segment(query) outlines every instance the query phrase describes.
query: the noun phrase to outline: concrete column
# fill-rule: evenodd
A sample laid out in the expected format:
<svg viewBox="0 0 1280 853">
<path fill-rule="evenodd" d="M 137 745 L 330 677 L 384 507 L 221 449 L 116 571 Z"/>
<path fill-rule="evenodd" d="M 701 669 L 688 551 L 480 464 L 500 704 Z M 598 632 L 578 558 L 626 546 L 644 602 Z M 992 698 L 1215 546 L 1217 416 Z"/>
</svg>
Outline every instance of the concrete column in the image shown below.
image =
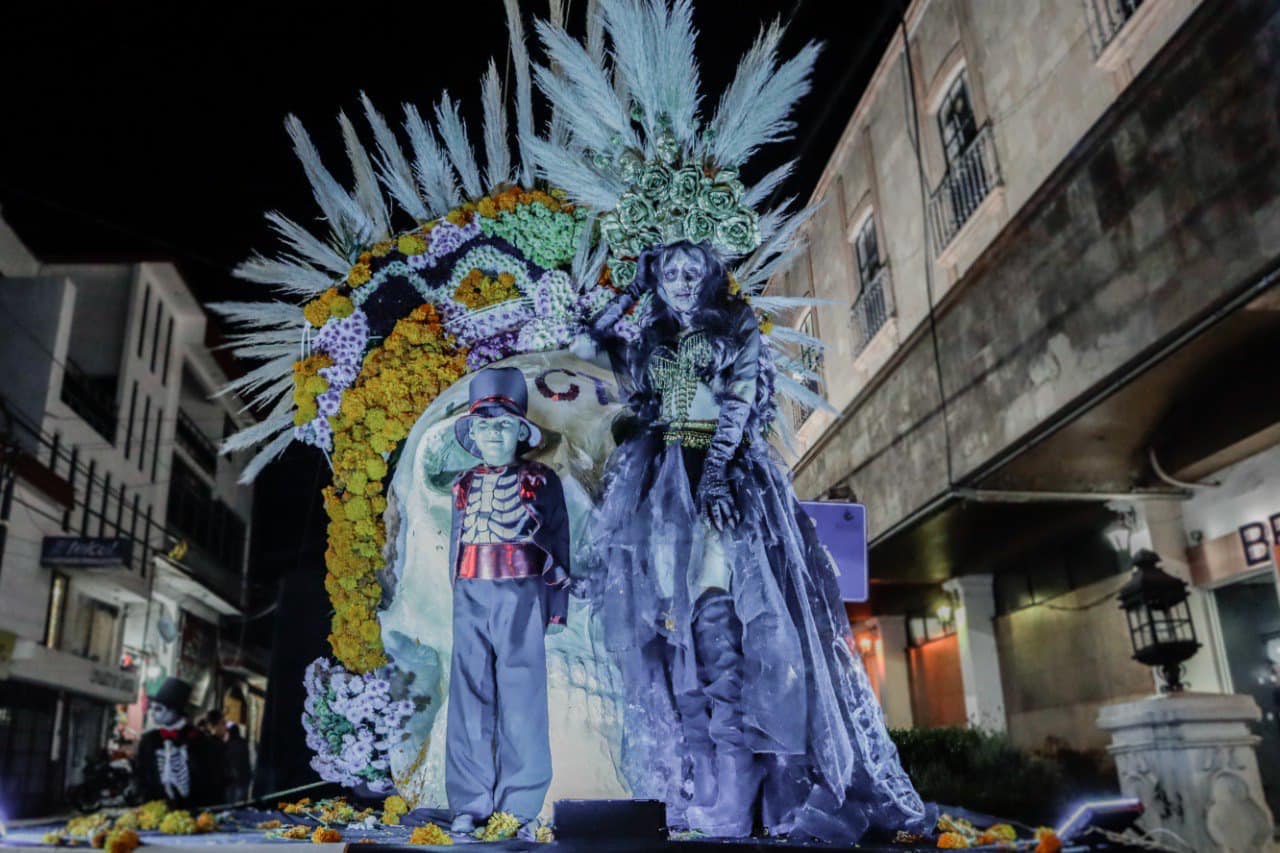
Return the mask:
<svg viewBox="0 0 1280 853">
<path fill-rule="evenodd" d="M 880 698 L 887 725 L 891 728 L 909 728 L 914 725 L 911 703 L 907 632 L 905 615 L 881 615 L 877 617 L 880 641 Z"/>
<path fill-rule="evenodd" d="M 1263 792 L 1255 748 L 1260 739 L 1250 729 L 1261 717 L 1254 699 L 1246 695 L 1178 693 L 1101 707 L 1097 725 L 1113 737 L 1108 751 L 1114 756 L 1122 794 L 1141 799 L 1145 809 L 1139 823 L 1150 833 L 1166 830 L 1193 850 L 1208 853 L 1244 853 L 1248 851 L 1274 851 L 1273 818 Z"/>
<path fill-rule="evenodd" d="M 993 578 L 989 573 L 952 578 L 943 585 L 944 590 L 959 597 L 955 617 L 968 726 L 1003 733 L 1007 726 L 999 658 L 994 628 L 995 606 L 993 591 Z"/>
<path fill-rule="evenodd" d="M 1225 660 L 1218 647 L 1221 641 L 1209 611 L 1214 605 L 1211 591 L 1195 586 L 1191 576 L 1186 549 L 1186 537 L 1181 504 L 1176 501 L 1146 501 L 1141 506 L 1141 514 L 1149 535 L 1152 549 L 1161 557 L 1162 567 L 1169 574 L 1182 579 L 1190 584 L 1188 606 L 1191 613 L 1197 638 L 1203 646 L 1185 665 L 1184 681 L 1188 690 L 1209 693 L 1225 693 L 1228 683 L 1218 664 L 1219 660 Z"/>
</svg>

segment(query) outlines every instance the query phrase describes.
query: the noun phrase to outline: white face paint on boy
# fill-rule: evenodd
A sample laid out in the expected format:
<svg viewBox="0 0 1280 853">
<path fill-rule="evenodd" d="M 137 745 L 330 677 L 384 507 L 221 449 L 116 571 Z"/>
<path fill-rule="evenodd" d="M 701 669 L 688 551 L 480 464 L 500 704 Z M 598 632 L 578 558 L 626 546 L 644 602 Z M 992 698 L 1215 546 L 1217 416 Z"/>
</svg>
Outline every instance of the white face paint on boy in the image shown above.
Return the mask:
<svg viewBox="0 0 1280 853">
<path fill-rule="evenodd" d="M 660 273 L 659 289 L 662 298 L 669 308 L 680 317 L 682 321 L 687 319 L 697 305 L 704 278 L 707 272 L 703 258 L 697 253 L 691 252 L 683 248 L 678 248 L 664 253 Z"/>
<path fill-rule="evenodd" d="M 162 703 L 151 700 L 148 707 L 151 718 L 156 725 L 162 728 L 173 728 L 182 718 L 182 714 L 180 710 L 174 709 Z"/>
<path fill-rule="evenodd" d="M 501 467 L 511 464 L 515 459 L 519 443 L 529 437 L 529 427 L 520 419 L 509 414 L 495 417 L 472 417 L 468 425 L 470 438 L 478 451 L 481 459 L 490 467 Z"/>
</svg>

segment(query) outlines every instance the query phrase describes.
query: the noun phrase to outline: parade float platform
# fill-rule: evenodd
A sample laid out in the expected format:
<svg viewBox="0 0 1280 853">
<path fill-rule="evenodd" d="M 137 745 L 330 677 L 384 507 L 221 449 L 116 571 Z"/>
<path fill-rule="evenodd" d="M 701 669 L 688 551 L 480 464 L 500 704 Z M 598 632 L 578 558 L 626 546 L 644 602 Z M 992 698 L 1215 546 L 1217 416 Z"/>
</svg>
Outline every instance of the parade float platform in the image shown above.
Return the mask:
<svg viewBox="0 0 1280 853">
<path fill-rule="evenodd" d="M 323 824 L 313 818 L 274 810 L 248 808 L 217 811 L 217 831 L 191 835 L 175 835 L 154 831 L 138 831 L 141 848 L 151 847 L 160 850 L 191 850 L 228 845 L 247 852 L 260 849 L 278 851 L 282 845 L 305 845 L 307 850 L 439 850 L 462 846 L 495 851 L 617 851 L 621 853 L 655 850 L 671 850 L 683 853 L 800 849 L 829 850 L 855 849 L 880 853 L 907 853 L 939 849 L 937 838 L 925 838 L 912 842 L 866 842 L 857 846 L 782 838 L 715 839 L 667 832 L 614 813 L 611 820 L 602 820 L 594 824 L 580 820 L 558 830 L 555 839 L 538 843 L 515 838 L 488 842 L 454 834 L 449 845 L 410 843 L 415 829 L 432 823 L 447 825 L 447 814 L 422 809 L 403 816 L 401 825 L 335 826 L 341 839 L 316 843 L 311 836 Z M 55 820 L 25 821 L 9 826 L 7 834 L 0 838 L 0 847 L 93 850 L 86 839 L 63 840 L 61 844 L 50 843 L 48 834 L 63 831 L 68 821 L 64 818 Z M 973 846 L 966 849 L 1073 853 L 1083 851 L 1137 849 L 1115 844 L 1066 844 L 1039 848 L 1035 840 L 1023 840 L 1012 844 Z M 306 830 L 306 836 L 298 838 L 280 837 L 290 826 Z M 991 820 L 982 815 L 971 815 L 961 808 L 950 812 L 966 815 L 976 822 Z M 1026 838 L 1026 831 L 1019 831 L 1019 838 Z"/>
</svg>

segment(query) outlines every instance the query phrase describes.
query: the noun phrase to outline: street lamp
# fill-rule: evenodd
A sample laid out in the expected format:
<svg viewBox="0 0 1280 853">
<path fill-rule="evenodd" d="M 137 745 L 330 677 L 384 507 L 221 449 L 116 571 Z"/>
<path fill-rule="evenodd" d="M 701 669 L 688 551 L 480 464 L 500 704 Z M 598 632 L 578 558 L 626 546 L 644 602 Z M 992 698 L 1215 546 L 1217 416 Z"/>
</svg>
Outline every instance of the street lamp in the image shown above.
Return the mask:
<svg viewBox="0 0 1280 853">
<path fill-rule="evenodd" d="M 1161 569 L 1159 556 L 1148 550 L 1142 550 L 1134 557 L 1132 578 L 1117 592 L 1121 607 L 1126 613 L 1135 660 L 1148 666 L 1159 668 L 1166 692 L 1179 692 L 1185 687 L 1180 680 L 1182 663 L 1194 655 L 1199 648 L 1188 604 L 1188 586 L 1186 582 L 1170 575 Z"/>
</svg>

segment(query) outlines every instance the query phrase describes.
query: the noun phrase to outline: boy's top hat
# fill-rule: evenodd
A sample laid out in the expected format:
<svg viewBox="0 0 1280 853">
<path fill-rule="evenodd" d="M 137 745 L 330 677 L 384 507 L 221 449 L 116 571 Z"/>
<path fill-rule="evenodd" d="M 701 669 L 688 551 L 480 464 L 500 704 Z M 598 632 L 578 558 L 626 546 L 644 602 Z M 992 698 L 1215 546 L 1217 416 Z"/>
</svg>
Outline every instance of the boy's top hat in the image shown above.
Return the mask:
<svg viewBox="0 0 1280 853">
<path fill-rule="evenodd" d="M 530 435 L 522 443 L 521 452 L 542 443 L 541 430 L 526 417 L 528 402 L 528 388 L 522 372 L 514 367 L 484 368 L 472 377 L 469 387 L 469 412 L 455 422 L 455 436 L 465 450 L 480 459 L 480 453 L 470 438 L 470 421 L 477 417 L 485 418 L 507 415 L 516 417 L 527 426 Z"/>
</svg>

